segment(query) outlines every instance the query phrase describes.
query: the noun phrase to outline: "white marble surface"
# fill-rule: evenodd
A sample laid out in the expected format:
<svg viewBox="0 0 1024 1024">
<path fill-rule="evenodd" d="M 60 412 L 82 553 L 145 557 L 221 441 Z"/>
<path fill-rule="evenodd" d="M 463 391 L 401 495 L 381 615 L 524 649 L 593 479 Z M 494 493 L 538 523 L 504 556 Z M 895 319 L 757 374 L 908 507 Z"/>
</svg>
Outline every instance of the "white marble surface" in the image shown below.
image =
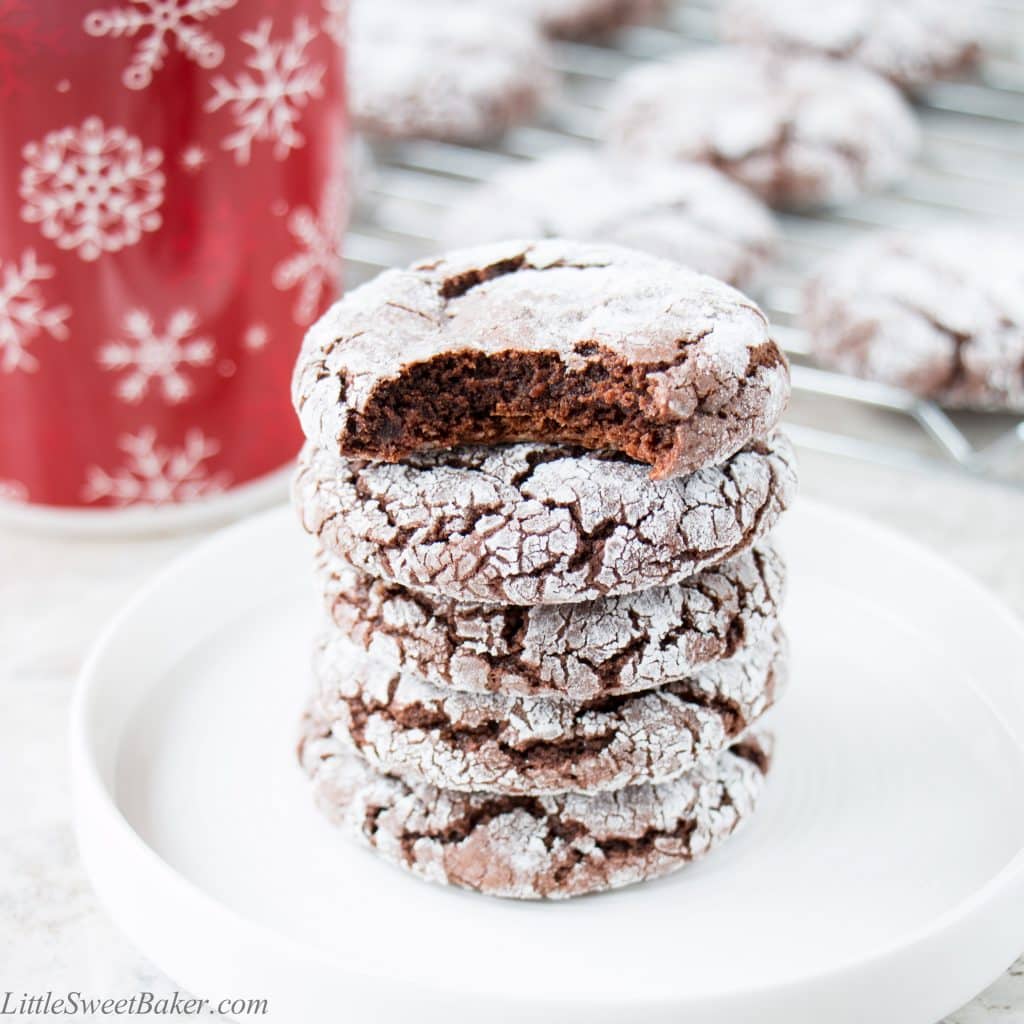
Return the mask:
<svg viewBox="0 0 1024 1024">
<path fill-rule="evenodd" d="M 0 529 L 0 791 L 0 988 L 21 991 L 78 989 L 97 996 L 125 995 L 139 990 L 170 991 L 175 987 L 130 947 L 98 907 L 77 858 L 70 823 L 66 719 L 75 672 L 96 631 L 140 583 L 179 552 L 196 543 L 202 534 L 148 540 L 116 541 L 56 540 Z M 919 476 L 812 453 L 802 453 L 804 493 L 856 510 L 915 535 L 986 582 L 1022 615 L 1024 610 L 1024 495 L 946 477 Z M 1024 1024 L 1024 958 L 972 1002 L 946 1019 L 952 1024 Z"/>
</svg>

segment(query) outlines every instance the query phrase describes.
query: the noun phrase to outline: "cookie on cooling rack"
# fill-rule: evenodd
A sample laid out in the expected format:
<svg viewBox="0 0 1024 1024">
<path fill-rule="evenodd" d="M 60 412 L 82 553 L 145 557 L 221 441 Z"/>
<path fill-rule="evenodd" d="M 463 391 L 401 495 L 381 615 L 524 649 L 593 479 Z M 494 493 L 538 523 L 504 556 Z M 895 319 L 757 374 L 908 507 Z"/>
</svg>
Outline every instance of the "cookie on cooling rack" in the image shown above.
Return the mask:
<svg viewBox="0 0 1024 1024">
<path fill-rule="evenodd" d="M 704 666 L 696 674 L 645 692 L 578 703 L 559 698 L 463 693 L 438 688 L 409 673 L 372 659 L 339 631 L 331 630 L 322 640 L 315 658 L 318 714 L 373 767 L 406 780 L 466 792 L 483 791 L 513 795 L 551 795 L 568 791 L 592 793 L 647 782 L 666 781 L 712 760 L 772 706 L 786 679 L 785 639 L 779 634 L 730 658 Z"/>
<path fill-rule="evenodd" d="M 444 244 L 453 247 L 518 238 L 561 237 L 623 245 L 676 261 L 734 285 L 748 284 L 771 256 L 777 243 L 777 230 L 771 214 L 757 198 L 709 166 L 653 160 L 617 160 L 599 152 L 566 151 L 507 170 L 460 201 L 441 230 Z"/>
<path fill-rule="evenodd" d="M 813 57 L 798 57 L 739 47 L 720 47 L 687 54 L 668 63 L 642 66 L 626 75 L 612 93 L 607 130 L 609 147 L 624 158 L 653 157 L 709 163 L 759 194 L 774 207 L 802 207 L 840 202 L 891 183 L 903 175 L 918 144 L 918 128 L 908 104 L 890 83 L 857 65 Z"/>
<path fill-rule="evenodd" d="M 436 686 L 460 691 L 558 697 L 581 701 L 647 690 L 694 674 L 709 663 L 728 658 L 771 637 L 776 628 L 785 585 L 784 564 L 770 544 L 762 543 L 726 562 L 679 583 L 625 595 L 569 604 L 521 606 L 459 602 L 409 589 L 369 575 L 323 549 L 318 556 L 319 577 L 328 613 L 340 631 L 375 658 L 421 677 Z"/>
<path fill-rule="evenodd" d="M 745 737 L 713 763 L 665 783 L 639 785 L 612 792 L 536 797 L 454 792 L 423 784 L 412 785 L 373 769 L 346 744 L 330 734 L 329 725 L 308 717 L 299 751 L 302 764 L 312 779 L 316 802 L 327 817 L 393 863 L 428 881 L 464 887 L 495 896 L 523 899 L 559 899 L 620 887 L 668 874 L 710 851 L 750 816 L 763 789 L 771 758 L 771 735 L 758 730 Z"/>
<path fill-rule="evenodd" d="M 789 54 L 808 54 L 851 60 L 887 77 L 902 88 L 914 88 L 967 70 L 981 57 L 981 6 L 971 0 L 899 0 L 840 0 L 826 4 L 818 0 L 727 0 L 720 12 L 719 22 L 723 36 L 730 41 L 774 48 Z"/>
<path fill-rule="evenodd" d="M 569 603 L 670 585 L 731 558 L 767 535 L 796 494 L 793 450 L 782 434 L 752 442 L 725 462 L 673 480 L 651 481 L 643 465 L 620 455 L 557 445 L 529 444 L 452 449 L 412 456 L 399 463 L 344 459 L 307 444 L 294 485 L 294 501 L 306 530 L 327 547 L 370 575 L 459 601 L 521 604 Z"/>
<path fill-rule="evenodd" d="M 804 316 L 815 358 L 821 363 L 840 371 L 899 386 L 952 407 L 1024 413 L 1024 238 L 981 228 L 945 227 L 913 234 L 885 233 L 865 238 L 834 257 L 806 286 Z"/>
<path fill-rule="evenodd" d="M 547 35 L 568 39 L 585 39 L 604 36 L 622 27 L 652 20 L 667 7 L 667 0 L 483 0 L 489 6 L 508 16 L 526 17 L 535 23 Z M 466 0 L 472 3 L 480 3 L 481 0 Z"/>
<path fill-rule="evenodd" d="M 355 127 L 371 138 L 426 139 L 478 142 L 494 139 L 511 126 L 528 120 L 536 113 L 553 83 L 549 50 L 541 34 L 525 19 L 510 18 L 481 6 L 450 2 L 419 4 L 409 0 L 354 0 L 351 7 L 348 61 L 349 105 Z"/>
<path fill-rule="evenodd" d="M 345 296 L 307 332 L 293 382 L 293 400 L 307 437 L 328 452 L 393 461 L 414 452 L 469 443 L 491 444 L 519 440 L 561 441 L 620 451 L 652 466 L 656 479 L 677 476 L 728 458 L 753 439 L 769 434 L 782 415 L 789 393 L 788 365 L 760 310 L 742 294 L 709 277 L 630 249 L 553 239 L 536 242 L 508 242 L 456 252 L 400 270 L 390 270 Z"/>
</svg>

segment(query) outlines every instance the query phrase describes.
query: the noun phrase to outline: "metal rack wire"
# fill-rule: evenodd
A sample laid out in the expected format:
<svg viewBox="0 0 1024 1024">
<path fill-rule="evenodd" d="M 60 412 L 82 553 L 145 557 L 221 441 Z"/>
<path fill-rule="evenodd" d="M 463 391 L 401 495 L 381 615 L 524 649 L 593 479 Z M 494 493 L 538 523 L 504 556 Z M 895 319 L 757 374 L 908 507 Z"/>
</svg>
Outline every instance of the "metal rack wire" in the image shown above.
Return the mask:
<svg viewBox="0 0 1024 1024">
<path fill-rule="evenodd" d="M 822 213 L 779 216 L 784 241 L 777 259 L 753 293 L 772 320 L 793 364 L 794 398 L 788 420 L 789 433 L 803 446 L 896 466 L 967 474 L 1024 490 L 1024 421 L 1012 416 L 948 412 L 905 391 L 815 368 L 807 358 L 807 340 L 796 325 L 801 281 L 823 257 L 862 234 L 882 228 L 914 228 L 942 220 L 965 219 L 1024 227 L 1024 0 L 986 0 L 994 50 L 974 79 L 934 85 L 916 99 L 925 142 L 911 174 L 895 188 Z M 691 0 L 676 7 L 665 25 L 626 30 L 607 45 L 557 44 L 554 55 L 565 86 L 539 123 L 511 131 L 497 147 L 482 149 L 428 142 L 391 144 L 377 148 L 345 242 L 347 283 L 354 286 L 388 266 L 401 265 L 436 250 L 435 237 L 446 210 L 469 188 L 515 161 L 532 159 L 554 150 L 598 142 L 608 86 L 639 61 L 654 60 L 714 42 L 714 0 Z"/>
</svg>

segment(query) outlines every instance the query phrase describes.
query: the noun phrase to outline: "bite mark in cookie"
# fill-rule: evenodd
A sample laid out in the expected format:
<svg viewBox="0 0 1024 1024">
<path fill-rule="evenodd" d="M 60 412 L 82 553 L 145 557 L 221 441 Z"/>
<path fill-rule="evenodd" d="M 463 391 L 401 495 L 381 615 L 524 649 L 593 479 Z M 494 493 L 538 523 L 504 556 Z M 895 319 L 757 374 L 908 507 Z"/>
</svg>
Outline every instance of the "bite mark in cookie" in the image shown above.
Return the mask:
<svg viewBox="0 0 1024 1024">
<path fill-rule="evenodd" d="M 459 252 L 403 270 L 388 271 L 343 298 L 307 333 L 293 383 L 293 399 L 307 436 L 320 447 L 343 455 L 395 461 L 417 452 L 463 445 L 538 440 L 620 451 L 653 467 L 654 479 L 676 477 L 729 457 L 750 441 L 771 432 L 781 416 L 789 394 L 788 366 L 758 307 L 728 286 L 682 267 L 629 250 L 556 240 L 531 243 L 503 243 Z"/>
</svg>

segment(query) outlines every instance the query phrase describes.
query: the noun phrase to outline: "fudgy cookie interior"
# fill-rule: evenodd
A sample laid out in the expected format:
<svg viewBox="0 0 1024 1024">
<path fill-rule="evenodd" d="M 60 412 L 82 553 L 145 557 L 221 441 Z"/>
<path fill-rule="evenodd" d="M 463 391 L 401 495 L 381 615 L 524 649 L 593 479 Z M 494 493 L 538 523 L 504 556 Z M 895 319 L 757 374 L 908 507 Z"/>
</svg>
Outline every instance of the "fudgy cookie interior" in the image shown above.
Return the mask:
<svg viewBox="0 0 1024 1024">
<path fill-rule="evenodd" d="M 349 423 L 351 443 L 388 460 L 396 460 L 424 446 L 448 447 L 466 443 L 486 444 L 542 438 L 546 440 L 580 444 L 589 448 L 611 447 L 654 465 L 660 453 L 672 448 L 674 430 L 644 414 L 642 407 L 648 368 L 630 367 L 608 353 L 575 372 L 568 372 L 557 352 L 534 351 L 491 354 L 476 352 L 454 353 L 413 365 L 396 380 L 380 387 L 365 414 L 354 414 Z"/>
<path fill-rule="evenodd" d="M 648 364 L 636 366 L 592 342 L 580 342 L 574 351 L 587 362 L 570 370 L 557 352 L 527 351 L 488 354 L 475 351 L 454 352 L 409 366 L 398 378 L 380 385 L 363 412 L 349 414 L 346 448 L 349 454 L 395 461 L 424 448 L 445 448 L 468 444 L 492 444 L 540 439 L 580 445 L 589 449 L 611 448 L 652 466 L 654 479 L 667 476 L 689 445 L 677 423 L 666 423 L 654 406 L 651 375 L 669 368 Z M 716 422 L 729 414 L 697 408 L 685 433 L 697 443 L 702 435 L 716 432 Z M 772 344 L 751 351 L 750 375 L 760 366 L 778 366 L 782 358 Z"/>
</svg>

